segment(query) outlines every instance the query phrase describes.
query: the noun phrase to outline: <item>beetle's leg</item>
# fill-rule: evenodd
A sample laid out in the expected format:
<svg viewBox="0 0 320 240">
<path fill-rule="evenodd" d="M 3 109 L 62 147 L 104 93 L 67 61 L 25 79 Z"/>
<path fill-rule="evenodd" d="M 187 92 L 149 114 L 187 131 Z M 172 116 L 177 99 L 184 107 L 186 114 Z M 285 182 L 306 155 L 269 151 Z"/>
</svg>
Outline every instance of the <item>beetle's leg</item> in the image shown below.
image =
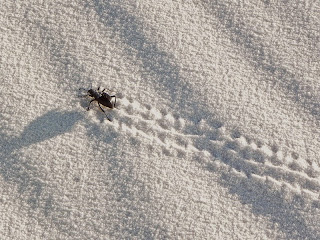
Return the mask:
<svg viewBox="0 0 320 240">
<path fill-rule="evenodd" d="M 104 113 L 109 121 L 111 121 L 111 120 L 107 115 L 103 108 L 101 106 L 99 102 L 98 101 L 98 105 L 100 108 Z"/>
<path fill-rule="evenodd" d="M 110 91 L 108 92 L 113 92 L 109 89 L 107 88 L 105 88 L 101 91 L 104 92 L 106 90 Z"/>
<path fill-rule="evenodd" d="M 88 108 L 87 106 L 87 111 L 90 110 L 90 104 L 97 99 L 92 99 L 89 103 Z"/>
<path fill-rule="evenodd" d="M 102 108 L 99 102 L 98 101 L 98 105 L 103 112 L 105 113 L 104 109 Z"/>
<path fill-rule="evenodd" d="M 112 97 L 110 98 L 114 97 L 115 99 L 114 105 L 115 107 L 116 101 L 116 96 L 114 95 L 109 97 Z"/>
</svg>

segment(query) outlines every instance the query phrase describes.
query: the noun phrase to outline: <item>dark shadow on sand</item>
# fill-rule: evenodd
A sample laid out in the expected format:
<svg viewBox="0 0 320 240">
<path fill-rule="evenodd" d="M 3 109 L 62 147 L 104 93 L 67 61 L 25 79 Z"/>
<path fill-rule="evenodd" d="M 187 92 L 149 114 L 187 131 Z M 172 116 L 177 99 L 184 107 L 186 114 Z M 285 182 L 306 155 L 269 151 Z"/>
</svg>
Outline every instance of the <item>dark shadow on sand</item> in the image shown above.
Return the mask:
<svg viewBox="0 0 320 240">
<path fill-rule="evenodd" d="M 41 175 L 36 166 L 32 165 L 28 160 L 21 157 L 19 151 L 23 148 L 55 137 L 71 130 L 72 128 L 83 116 L 77 112 L 71 111 L 72 112 L 52 110 L 36 119 L 27 125 L 22 133 L 19 137 L 12 137 L 1 134 L 1 138 L 6 140 L 0 144 L 1 151 L 0 156 L 0 173 L 3 179 L 10 184 L 17 186 L 18 193 L 23 201 L 25 201 L 30 207 L 32 211 L 28 213 L 33 216 L 35 211 L 38 211 L 46 217 L 50 217 L 52 223 L 58 227 L 62 232 L 75 231 L 74 227 L 68 224 L 65 220 L 65 216 L 70 215 L 70 210 L 64 208 L 55 201 L 47 186 L 41 179 Z"/>
<path fill-rule="evenodd" d="M 317 121 L 318 127 L 320 123 L 320 94 L 318 93 L 312 95 L 308 93 L 308 88 L 303 83 L 303 79 L 301 79 L 281 64 L 281 61 L 277 59 L 264 41 L 256 36 L 252 30 L 247 27 L 245 22 L 235 10 L 221 1 L 215 0 L 211 1 L 205 0 L 201 0 L 200 3 L 210 16 L 218 20 L 227 37 L 231 40 L 234 45 L 243 49 L 242 53 L 248 61 L 257 71 L 261 71 L 266 75 L 265 80 L 271 82 L 274 86 L 279 87 L 284 92 L 286 97 L 304 109 L 306 113 L 311 114 Z M 315 36 L 308 34 L 309 38 L 313 36 L 313 42 L 319 42 L 319 39 Z M 314 51 L 320 50 L 315 47 Z M 320 84 L 318 89 L 314 90 L 320 90 Z"/>
</svg>

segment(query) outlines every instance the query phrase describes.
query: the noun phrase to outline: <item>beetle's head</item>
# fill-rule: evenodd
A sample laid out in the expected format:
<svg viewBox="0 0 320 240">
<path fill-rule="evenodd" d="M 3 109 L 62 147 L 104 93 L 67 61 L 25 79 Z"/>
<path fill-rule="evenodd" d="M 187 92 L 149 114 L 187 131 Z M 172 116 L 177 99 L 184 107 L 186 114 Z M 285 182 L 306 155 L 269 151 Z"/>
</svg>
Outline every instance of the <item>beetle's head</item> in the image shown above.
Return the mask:
<svg viewBox="0 0 320 240">
<path fill-rule="evenodd" d="M 88 95 L 91 97 L 93 97 L 94 93 L 94 90 L 93 89 L 89 89 L 88 91 Z"/>
</svg>

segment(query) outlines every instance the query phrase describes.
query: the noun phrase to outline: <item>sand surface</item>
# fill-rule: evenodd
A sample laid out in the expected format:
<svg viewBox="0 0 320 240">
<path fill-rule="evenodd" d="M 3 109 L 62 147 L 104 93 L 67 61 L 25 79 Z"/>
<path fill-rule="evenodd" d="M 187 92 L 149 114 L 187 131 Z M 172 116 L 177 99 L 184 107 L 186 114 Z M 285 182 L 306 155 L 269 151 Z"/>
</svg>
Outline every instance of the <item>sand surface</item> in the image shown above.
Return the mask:
<svg viewBox="0 0 320 240">
<path fill-rule="evenodd" d="M 0 5 L 0 228 L 0 239 L 227 239 L 320 239 L 320 1 L 314 0 L 246 0 L 193 0 L 189 1 L 175 0 L 82 0 L 23 1 L 5 0 Z M 77 97 L 85 92 L 78 89 L 100 86 L 117 96 L 116 109 L 106 109 L 110 122 L 95 103 L 86 111 L 90 98 Z"/>
</svg>

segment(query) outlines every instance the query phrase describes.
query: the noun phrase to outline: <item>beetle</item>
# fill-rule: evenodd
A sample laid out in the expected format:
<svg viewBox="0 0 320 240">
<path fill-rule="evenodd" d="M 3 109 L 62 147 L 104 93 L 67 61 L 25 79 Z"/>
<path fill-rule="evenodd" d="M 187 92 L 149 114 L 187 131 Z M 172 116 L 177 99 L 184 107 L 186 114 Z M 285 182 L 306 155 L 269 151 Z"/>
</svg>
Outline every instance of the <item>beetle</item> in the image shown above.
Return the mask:
<svg viewBox="0 0 320 240">
<path fill-rule="evenodd" d="M 107 115 L 105 111 L 101 106 L 102 105 L 104 106 L 112 109 L 115 108 L 116 100 L 116 95 L 109 95 L 108 93 L 104 92 L 107 89 L 103 89 L 101 92 L 99 86 L 97 89 L 93 89 L 91 88 L 88 90 L 86 95 L 84 95 L 84 97 L 87 96 L 94 98 L 89 102 L 87 109 L 88 112 L 90 109 L 90 104 L 95 101 L 99 102 L 98 103 L 99 108 L 104 112 L 108 120 L 111 121 L 111 120 Z M 110 101 L 113 99 L 111 98 L 115 98 L 115 99 L 114 103 Z M 85 90 L 87 89 L 82 88 L 78 89 L 81 90 Z"/>
</svg>

